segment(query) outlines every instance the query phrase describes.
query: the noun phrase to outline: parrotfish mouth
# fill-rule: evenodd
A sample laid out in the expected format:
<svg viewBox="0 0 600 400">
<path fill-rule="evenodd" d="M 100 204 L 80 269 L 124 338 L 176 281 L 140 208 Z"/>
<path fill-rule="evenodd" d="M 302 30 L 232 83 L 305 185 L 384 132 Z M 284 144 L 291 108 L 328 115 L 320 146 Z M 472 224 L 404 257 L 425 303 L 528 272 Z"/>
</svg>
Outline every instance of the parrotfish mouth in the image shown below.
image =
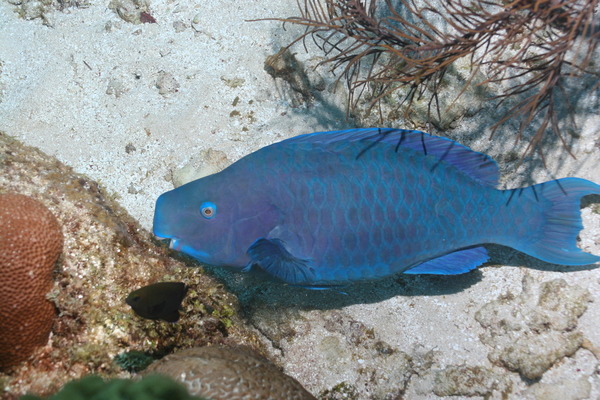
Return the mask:
<svg viewBox="0 0 600 400">
<path fill-rule="evenodd" d="M 168 241 L 169 243 L 169 248 L 173 250 L 179 251 L 183 251 L 182 248 L 182 244 L 181 244 L 179 239 L 176 238 L 157 235 L 155 233 L 155 238 L 160 241 Z"/>
<path fill-rule="evenodd" d="M 182 251 L 181 246 L 182 248 L 182 245 L 179 240 L 180 239 L 170 238 L 169 247 L 171 249 L 178 251 Z"/>
<path fill-rule="evenodd" d="M 154 233 L 154 238 L 162 242 L 169 241 L 169 248 L 177 250 L 174 246 L 176 246 L 178 241 L 179 240 L 170 236 L 162 235 L 160 235 L 155 232 Z"/>
<path fill-rule="evenodd" d="M 180 239 L 172 237 L 163 237 L 155 235 L 157 239 L 165 240 L 169 240 L 169 248 L 173 250 L 187 254 L 203 262 L 207 262 L 208 257 L 208 253 L 194 248 L 184 243 L 182 243 Z"/>
</svg>

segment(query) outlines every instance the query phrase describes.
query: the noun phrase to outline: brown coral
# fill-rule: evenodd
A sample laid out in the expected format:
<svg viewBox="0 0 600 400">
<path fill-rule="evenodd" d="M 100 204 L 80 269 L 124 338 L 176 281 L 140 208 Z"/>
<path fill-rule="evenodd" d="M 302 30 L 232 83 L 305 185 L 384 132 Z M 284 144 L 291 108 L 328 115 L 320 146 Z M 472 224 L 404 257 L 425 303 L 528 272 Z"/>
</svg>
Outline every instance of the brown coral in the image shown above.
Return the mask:
<svg viewBox="0 0 600 400">
<path fill-rule="evenodd" d="M 13 194 L 0 194 L 0 269 L 2 276 L 0 286 L 0 369 L 6 369 L 28 358 L 36 347 L 46 344 L 56 314 L 54 306 L 46 297 L 52 286 L 52 274 L 54 265 L 62 250 L 63 238 L 59 223 L 53 215 L 43 204 L 25 195 Z"/>
<path fill-rule="evenodd" d="M 147 369 L 147 373 L 153 373 L 164 374 L 180 381 L 186 385 L 191 394 L 218 400 L 226 399 L 231 400 L 253 399 L 258 400 L 278 399 L 299 400 L 311 400 L 316 398 L 308 392 L 294 379 L 284 374 L 271 362 L 254 354 L 250 350 L 240 347 L 235 348 L 223 346 L 206 346 L 187 349 L 170 355 L 154 363 Z"/>
</svg>

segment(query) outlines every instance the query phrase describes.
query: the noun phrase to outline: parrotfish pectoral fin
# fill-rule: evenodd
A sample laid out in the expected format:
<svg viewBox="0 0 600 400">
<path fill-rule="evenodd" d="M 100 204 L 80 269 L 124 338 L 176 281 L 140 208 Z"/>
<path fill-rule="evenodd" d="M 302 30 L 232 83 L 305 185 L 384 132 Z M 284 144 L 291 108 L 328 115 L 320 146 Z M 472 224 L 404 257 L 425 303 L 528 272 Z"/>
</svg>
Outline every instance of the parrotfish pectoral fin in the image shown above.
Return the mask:
<svg viewBox="0 0 600 400">
<path fill-rule="evenodd" d="M 487 251 L 484 247 L 476 247 L 457 251 L 445 255 L 425 262 L 405 271 L 404 274 L 424 274 L 447 275 L 454 275 L 468 272 L 487 261 L 489 258 Z"/>
<path fill-rule="evenodd" d="M 268 273 L 290 284 L 294 284 L 303 285 L 315 281 L 315 275 L 314 271 L 309 265 L 307 260 L 297 258 L 290 253 L 285 247 L 283 242 L 278 239 L 270 239 L 260 238 L 253 243 L 249 248 L 247 252 L 251 260 L 248 266 L 257 265 Z"/>
</svg>

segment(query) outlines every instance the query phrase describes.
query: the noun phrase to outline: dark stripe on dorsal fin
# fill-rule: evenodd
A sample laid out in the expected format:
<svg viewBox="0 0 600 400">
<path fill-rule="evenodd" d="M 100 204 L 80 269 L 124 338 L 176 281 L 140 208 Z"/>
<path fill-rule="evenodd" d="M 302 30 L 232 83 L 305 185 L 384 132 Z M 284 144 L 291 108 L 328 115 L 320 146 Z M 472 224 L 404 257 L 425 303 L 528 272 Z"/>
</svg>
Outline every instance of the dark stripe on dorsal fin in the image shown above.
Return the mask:
<svg viewBox="0 0 600 400">
<path fill-rule="evenodd" d="M 360 151 L 357 157 L 361 156 L 368 151 L 372 151 L 380 144 L 394 145 L 397 152 L 407 148 L 425 155 L 435 157 L 440 161 L 432 168 L 434 169 L 442 162 L 450 164 L 477 181 L 488 186 L 496 187 L 499 177 L 499 170 L 497 164 L 489 156 L 472 150 L 458 143 L 446 138 L 438 137 L 420 131 L 386 128 L 370 128 L 368 129 L 355 129 L 339 131 L 318 132 L 302 135 L 285 140 L 280 143 L 311 143 L 324 145 L 341 142 L 365 142 L 365 148 Z"/>
</svg>

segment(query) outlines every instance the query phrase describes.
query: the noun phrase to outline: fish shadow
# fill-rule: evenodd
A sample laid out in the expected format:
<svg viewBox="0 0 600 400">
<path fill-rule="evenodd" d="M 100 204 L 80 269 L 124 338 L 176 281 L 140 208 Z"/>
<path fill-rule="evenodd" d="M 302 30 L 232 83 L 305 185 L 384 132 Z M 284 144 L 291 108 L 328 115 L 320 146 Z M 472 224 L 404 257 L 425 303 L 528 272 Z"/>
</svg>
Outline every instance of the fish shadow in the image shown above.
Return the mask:
<svg viewBox="0 0 600 400">
<path fill-rule="evenodd" d="M 225 268 L 199 264 L 191 259 L 186 260 L 188 265 L 202 266 L 207 273 L 225 285 L 226 289 L 237 296 L 243 311 L 251 318 L 255 309 L 267 306 L 271 309 L 331 310 L 358 304 L 375 304 L 394 297 L 439 296 L 459 293 L 483 280 L 484 273 L 480 268 L 504 266 L 525 267 L 542 271 L 563 272 L 570 272 L 597 269 L 598 265 L 576 266 L 566 266 L 547 263 L 505 246 L 489 244 L 486 247 L 490 255 L 490 261 L 477 269 L 460 275 L 412 275 L 400 274 L 373 281 L 359 282 L 343 286 L 320 289 L 292 286 L 273 279 L 266 273 L 257 269 L 246 273 Z"/>
<path fill-rule="evenodd" d="M 482 276 L 481 272 L 476 270 L 468 274 L 449 276 L 419 275 L 397 275 L 374 281 L 361 282 L 324 289 L 316 289 L 289 285 L 272 279 L 265 273 L 260 271 L 254 271 L 250 273 L 236 273 L 220 268 L 210 267 L 205 267 L 206 271 L 214 276 L 225 284 L 226 288 L 237 296 L 243 309 L 247 311 L 253 309 L 255 304 L 268 304 L 275 308 L 292 308 L 324 310 L 337 309 L 356 304 L 366 304 L 377 303 L 398 296 L 435 296 L 460 292 L 480 281 Z"/>
<path fill-rule="evenodd" d="M 595 264 L 574 266 L 561 265 L 545 262 L 536 258 L 523 253 L 509 247 L 493 244 L 487 244 L 486 247 L 490 256 L 490 261 L 484 265 L 497 264 L 501 266 L 511 266 L 524 267 L 541 271 L 552 272 L 563 272 L 567 273 L 597 269 L 599 265 Z"/>
<path fill-rule="evenodd" d="M 333 287 L 325 289 L 318 289 L 288 285 L 279 281 L 274 280 L 263 271 L 253 271 L 249 273 L 242 273 L 230 271 L 225 269 L 208 266 L 205 270 L 223 283 L 227 289 L 237 296 L 243 309 L 250 314 L 257 304 L 264 305 L 269 303 L 269 308 L 287 309 L 324 310 L 339 309 L 350 305 L 378 303 L 397 296 L 411 297 L 416 296 L 436 296 L 460 292 L 480 281 L 482 277 L 481 271 L 476 270 L 466 274 L 449 276 L 431 275 L 406 275 L 400 274 L 374 281 L 359 282 L 347 285 Z"/>
</svg>

